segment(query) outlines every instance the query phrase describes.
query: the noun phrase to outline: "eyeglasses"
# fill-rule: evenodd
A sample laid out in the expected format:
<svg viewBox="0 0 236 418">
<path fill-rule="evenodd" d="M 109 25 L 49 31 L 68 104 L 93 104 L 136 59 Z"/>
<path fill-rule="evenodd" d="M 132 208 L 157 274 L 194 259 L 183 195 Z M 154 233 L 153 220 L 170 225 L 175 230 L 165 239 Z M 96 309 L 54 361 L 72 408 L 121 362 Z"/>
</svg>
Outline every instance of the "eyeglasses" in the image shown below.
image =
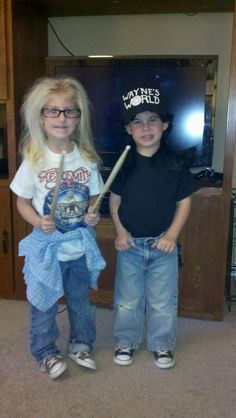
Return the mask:
<svg viewBox="0 0 236 418">
<path fill-rule="evenodd" d="M 62 110 L 55 108 L 42 108 L 41 113 L 44 117 L 49 118 L 58 118 L 63 112 L 64 117 L 69 118 L 76 118 L 81 116 L 81 110 L 79 109 L 66 109 Z"/>
</svg>

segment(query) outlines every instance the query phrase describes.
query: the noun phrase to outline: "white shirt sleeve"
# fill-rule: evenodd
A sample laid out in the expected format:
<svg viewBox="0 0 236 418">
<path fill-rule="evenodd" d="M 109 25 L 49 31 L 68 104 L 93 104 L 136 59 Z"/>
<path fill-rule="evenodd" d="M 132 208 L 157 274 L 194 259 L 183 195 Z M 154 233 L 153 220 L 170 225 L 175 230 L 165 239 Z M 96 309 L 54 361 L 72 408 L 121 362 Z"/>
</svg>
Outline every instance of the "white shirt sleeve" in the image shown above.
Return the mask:
<svg viewBox="0 0 236 418">
<path fill-rule="evenodd" d="M 100 172 L 98 171 L 97 164 L 94 164 L 91 170 L 91 175 L 89 185 L 90 196 L 98 195 L 101 191 L 103 187 L 103 181 Z"/>
<path fill-rule="evenodd" d="M 25 161 L 23 161 L 18 170 L 13 180 L 10 185 L 10 189 L 17 195 L 20 197 L 28 199 L 32 199 L 33 195 L 34 195 L 35 183 L 35 174 L 31 166 Z"/>
</svg>

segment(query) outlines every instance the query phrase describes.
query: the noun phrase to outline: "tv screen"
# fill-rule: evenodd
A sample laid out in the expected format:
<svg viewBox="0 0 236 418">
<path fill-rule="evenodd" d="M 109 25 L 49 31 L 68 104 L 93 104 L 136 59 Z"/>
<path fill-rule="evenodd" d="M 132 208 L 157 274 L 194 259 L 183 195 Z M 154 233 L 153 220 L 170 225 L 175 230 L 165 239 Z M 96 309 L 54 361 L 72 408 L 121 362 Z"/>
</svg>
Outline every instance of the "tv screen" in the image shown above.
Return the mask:
<svg viewBox="0 0 236 418">
<path fill-rule="evenodd" d="M 113 166 L 118 154 L 124 149 L 127 139 L 125 130 L 121 122 L 119 101 L 121 93 L 126 86 L 133 85 L 143 80 L 149 80 L 152 85 L 156 85 L 168 99 L 169 110 L 173 117 L 172 127 L 167 138 L 167 142 L 174 151 L 185 156 L 189 167 L 211 167 L 214 141 L 214 118 L 216 95 L 217 56 L 202 56 L 200 57 L 148 57 L 100 59 L 94 58 L 48 58 L 47 63 L 47 75 L 71 75 L 77 78 L 84 86 L 87 91 L 92 107 L 92 117 L 96 147 L 102 158 L 105 166 L 109 167 Z"/>
</svg>

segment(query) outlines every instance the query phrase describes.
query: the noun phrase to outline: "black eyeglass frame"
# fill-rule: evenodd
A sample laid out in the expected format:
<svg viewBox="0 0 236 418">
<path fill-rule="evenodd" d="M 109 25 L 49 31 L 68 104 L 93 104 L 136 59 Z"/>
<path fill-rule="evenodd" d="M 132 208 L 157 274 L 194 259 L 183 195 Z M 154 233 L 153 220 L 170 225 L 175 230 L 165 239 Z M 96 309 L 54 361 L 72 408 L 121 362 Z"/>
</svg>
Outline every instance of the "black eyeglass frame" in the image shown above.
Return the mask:
<svg viewBox="0 0 236 418">
<path fill-rule="evenodd" d="M 41 113 L 44 117 L 49 118 L 56 118 L 60 117 L 61 113 L 63 113 L 65 118 L 77 118 L 81 116 L 81 110 L 76 108 L 72 109 L 71 108 L 67 109 L 62 109 L 64 110 L 53 108 L 42 108 L 41 111 Z M 70 111 L 76 111 L 79 113 L 75 116 L 69 116 L 68 112 L 72 112 Z M 46 111 L 50 111 L 50 110 L 55 112 L 54 115 L 50 115 L 43 113 Z"/>
</svg>

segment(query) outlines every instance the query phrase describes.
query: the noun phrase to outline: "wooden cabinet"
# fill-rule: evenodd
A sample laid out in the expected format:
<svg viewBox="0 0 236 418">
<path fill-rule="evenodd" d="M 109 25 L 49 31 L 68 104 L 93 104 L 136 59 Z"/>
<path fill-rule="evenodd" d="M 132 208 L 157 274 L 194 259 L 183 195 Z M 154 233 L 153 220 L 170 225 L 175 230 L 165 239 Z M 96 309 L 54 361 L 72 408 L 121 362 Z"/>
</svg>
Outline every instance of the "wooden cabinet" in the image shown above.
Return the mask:
<svg viewBox="0 0 236 418">
<path fill-rule="evenodd" d="M 114 245 L 115 231 L 110 217 L 107 216 L 102 218 L 100 222 L 96 227 L 96 231 L 97 241 L 101 252 L 103 256 L 106 261 L 106 265 L 105 269 L 101 273 L 98 283 L 99 290 L 95 291 L 91 290 L 91 302 L 96 304 L 98 306 L 107 307 L 111 308 L 113 304 L 114 278 L 115 274 L 116 252 Z"/>
<path fill-rule="evenodd" d="M 40 12 L 37 7 L 33 2 L 21 2 L 12 2 L 12 55 L 14 58 L 12 65 L 13 80 L 12 81 L 14 88 L 14 97 L 13 99 L 15 111 L 14 110 L 15 141 L 14 146 L 18 149 L 18 139 L 20 135 L 20 123 L 19 110 L 22 103 L 24 94 L 36 79 L 45 75 L 45 59 L 47 55 L 47 44 L 48 40 L 47 33 L 47 16 Z M 13 214 L 14 246 L 14 298 L 21 299 L 25 297 L 25 287 L 22 272 L 23 262 L 23 258 L 18 256 L 18 244 L 21 239 L 27 235 L 30 229 L 28 225 L 23 220 L 16 209 L 15 202 L 15 196 L 13 196 L 13 206 L 12 210 Z"/>
<path fill-rule="evenodd" d="M 6 39 L 6 24 L 5 17 L 6 19 L 5 8 L 5 2 L 4 0 L 0 0 L 0 41 L 1 39 L 0 46 L 0 100 L 6 100 L 7 98 L 7 67 L 6 62 L 7 64 Z"/>
<path fill-rule="evenodd" d="M 13 254 L 12 235 L 11 212 L 11 206 L 10 193 L 7 182 L 4 183 L 2 180 L 0 187 L 0 246 L 0 267 L 1 271 L 0 278 L 0 297 L 9 297 L 14 293 L 13 284 Z"/>
<path fill-rule="evenodd" d="M 223 245 L 225 230 L 223 196 L 223 192 L 221 188 L 203 188 L 193 195 L 192 202 L 192 210 L 188 220 L 180 237 L 181 250 L 183 266 L 180 268 L 179 289 L 179 312 L 181 316 L 218 320 L 222 319 L 224 310 L 224 289 L 226 265 L 226 253 Z"/>
<path fill-rule="evenodd" d="M 9 0 L 0 0 L 0 238 L 0 267 L 1 271 L 0 278 L 0 297 L 11 298 L 25 298 L 25 290 L 22 275 L 22 259 L 18 257 L 18 243 L 27 233 L 27 226 L 16 211 L 15 204 L 15 198 L 9 189 L 9 185 L 16 171 L 17 165 L 17 158 L 18 140 L 20 131 L 19 110 L 25 92 L 31 85 L 35 79 L 45 74 L 45 58 L 47 54 L 47 17 L 38 10 L 34 2 L 16 2 Z"/>
</svg>

